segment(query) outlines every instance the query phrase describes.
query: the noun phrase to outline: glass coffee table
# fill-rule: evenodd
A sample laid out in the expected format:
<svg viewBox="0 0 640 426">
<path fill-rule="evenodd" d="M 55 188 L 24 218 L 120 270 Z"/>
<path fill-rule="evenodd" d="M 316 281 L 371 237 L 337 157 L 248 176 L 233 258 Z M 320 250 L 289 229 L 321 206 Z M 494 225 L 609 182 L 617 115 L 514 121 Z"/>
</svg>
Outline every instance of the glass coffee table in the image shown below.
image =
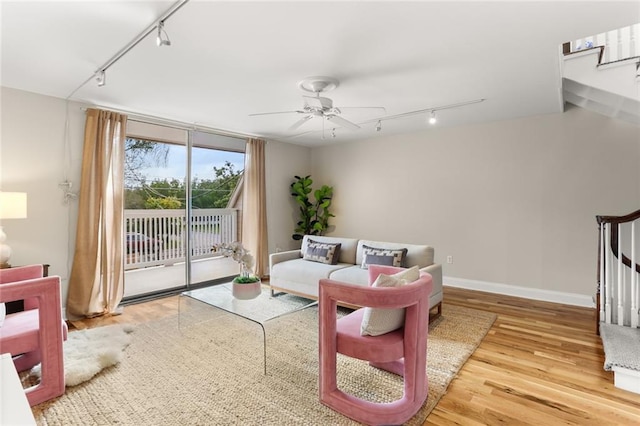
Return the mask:
<svg viewBox="0 0 640 426">
<path fill-rule="evenodd" d="M 261 327 L 263 335 L 263 348 L 264 374 L 267 375 L 267 347 L 265 323 L 271 320 L 317 305 L 317 301 L 283 293 L 272 296 L 269 287 L 262 286 L 261 294 L 254 299 L 242 300 L 234 298 L 232 294 L 232 284 L 228 283 L 182 292 L 181 296 L 189 297 L 232 314 L 256 323 Z"/>
</svg>

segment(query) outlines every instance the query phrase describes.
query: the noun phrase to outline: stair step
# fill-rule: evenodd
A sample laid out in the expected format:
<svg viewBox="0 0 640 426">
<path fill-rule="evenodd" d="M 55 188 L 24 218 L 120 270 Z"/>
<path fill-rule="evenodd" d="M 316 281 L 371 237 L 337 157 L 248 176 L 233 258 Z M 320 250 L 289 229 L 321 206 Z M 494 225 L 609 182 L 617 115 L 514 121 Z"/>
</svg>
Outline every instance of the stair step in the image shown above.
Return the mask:
<svg viewBox="0 0 640 426">
<path fill-rule="evenodd" d="M 640 328 L 634 328 L 626 326 L 621 326 L 612 324 L 600 323 L 600 333 L 602 340 L 605 353 L 605 360 L 604 369 L 607 371 L 614 371 L 615 386 L 622 389 L 640 394 Z"/>
</svg>

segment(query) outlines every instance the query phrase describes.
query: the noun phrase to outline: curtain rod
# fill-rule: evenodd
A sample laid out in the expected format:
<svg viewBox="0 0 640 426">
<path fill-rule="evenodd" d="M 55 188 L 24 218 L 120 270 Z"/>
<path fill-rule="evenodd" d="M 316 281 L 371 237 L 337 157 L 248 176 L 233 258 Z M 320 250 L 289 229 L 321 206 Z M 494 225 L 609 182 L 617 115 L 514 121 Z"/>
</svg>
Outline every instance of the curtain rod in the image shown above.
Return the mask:
<svg viewBox="0 0 640 426">
<path fill-rule="evenodd" d="M 157 124 L 184 130 L 194 130 L 205 131 L 223 136 L 227 136 L 246 139 L 247 138 L 258 138 L 266 141 L 265 137 L 258 135 L 241 133 L 204 126 L 194 123 L 190 123 L 143 114 L 130 111 L 97 105 L 88 105 L 80 109 L 85 111 L 89 108 L 95 108 L 102 109 L 126 115 L 130 120 L 152 124 Z"/>
</svg>

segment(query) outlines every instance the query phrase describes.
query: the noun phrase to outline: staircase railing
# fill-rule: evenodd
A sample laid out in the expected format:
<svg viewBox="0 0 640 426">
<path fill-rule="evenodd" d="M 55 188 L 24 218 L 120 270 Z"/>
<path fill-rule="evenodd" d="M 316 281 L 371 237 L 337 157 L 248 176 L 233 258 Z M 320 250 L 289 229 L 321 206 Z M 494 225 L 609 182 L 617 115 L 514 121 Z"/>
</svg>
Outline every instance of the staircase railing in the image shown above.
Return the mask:
<svg viewBox="0 0 640 426">
<path fill-rule="evenodd" d="M 635 24 L 630 26 L 583 38 L 563 44 L 563 53 L 566 55 L 592 49 L 600 49 L 599 64 L 603 64 L 615 62 L 637 57 L 640 57 L 640 24 Z"/>
<path fill-rule="evenodd" d="M 640 322 L 640 247 L 640 240 L 637 236 L 640 231 L 640 210 L 624 216 L 596 216 L 599 227 L 598 261 L 597 272 L 598 289 L 596 294 L 598 310 L 598 321 L 637 328 Z"/>
</svg>

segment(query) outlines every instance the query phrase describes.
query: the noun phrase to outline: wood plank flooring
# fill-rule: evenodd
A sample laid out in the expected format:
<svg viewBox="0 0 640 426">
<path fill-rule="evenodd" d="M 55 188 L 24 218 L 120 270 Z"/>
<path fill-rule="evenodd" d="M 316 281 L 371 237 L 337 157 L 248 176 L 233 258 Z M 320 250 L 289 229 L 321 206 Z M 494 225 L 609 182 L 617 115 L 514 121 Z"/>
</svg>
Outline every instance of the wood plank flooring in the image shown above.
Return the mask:
<svg viewBox="0 0 640 426">
<path fill-rule="evenodd" d="M 620 390 L 613 386 L 613 374 L 603 370 L 604 354 L 601 341 L 595 332 L 594 309 L 584 308 L 446 287 L 443 295 L 445 304 L 453 304 L 496 313 L 498 317 L 491 330 L 451 384 L 448 391 L 427 419 L 424 425 L 495 425 L 499 424 L 538 425 L 574 424 L 579 425 L 640 425 L 640 395 Z"/>
<path fill-rule="evenodd" d="M 640 395 L 620 390 L 613 386 L 613 374 L 603 370 L 604 356 L 601 340 L 595 333 L 594 310 L 590 309 L 460 289 L 444 287 L 445 316 L 447 303 L 496 313 L 498 317 L 491 330 L 451 384 L 447 392 L 427 419 L 424 425 L 599 425 L 640 425 Z M 123 322 L 134 323 L 149 321 L 177 312 L 177 296 L 126 306 L 122 315 L 75 322 L 73 327 L 82 328 Z"/>
</svg>

